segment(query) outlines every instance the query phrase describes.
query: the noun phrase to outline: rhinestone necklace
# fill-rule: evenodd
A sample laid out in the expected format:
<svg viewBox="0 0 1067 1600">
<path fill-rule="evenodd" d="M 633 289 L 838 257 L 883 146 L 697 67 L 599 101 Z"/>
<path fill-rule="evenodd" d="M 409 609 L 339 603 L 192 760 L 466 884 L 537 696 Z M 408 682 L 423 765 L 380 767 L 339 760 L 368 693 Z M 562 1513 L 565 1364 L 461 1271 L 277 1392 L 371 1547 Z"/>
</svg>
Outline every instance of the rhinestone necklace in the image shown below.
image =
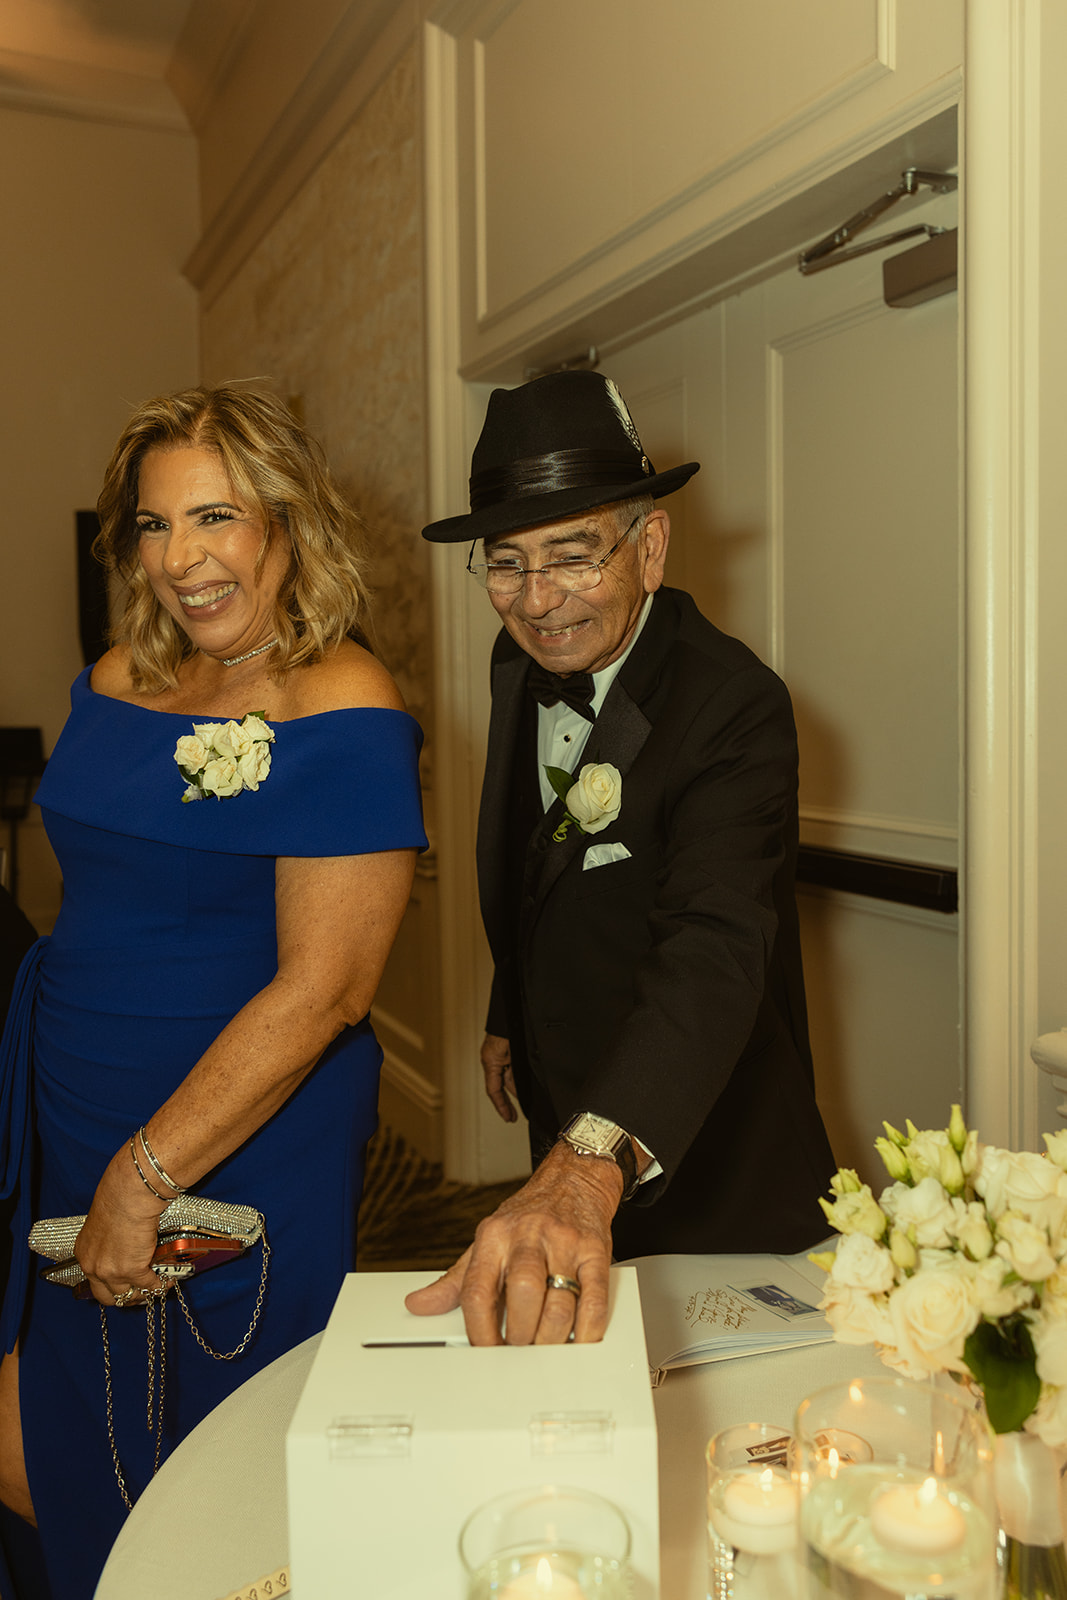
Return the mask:
<svg viewBox="0 0 1067 1600">
<path fill-rule="evenodd" d="M 236 657 L 222 660 L 222 664 L 227 667 L 231 667 L 261 654 L 275 646 L 278 642 L 276 638 L 260 646 Z"/>
</svg>

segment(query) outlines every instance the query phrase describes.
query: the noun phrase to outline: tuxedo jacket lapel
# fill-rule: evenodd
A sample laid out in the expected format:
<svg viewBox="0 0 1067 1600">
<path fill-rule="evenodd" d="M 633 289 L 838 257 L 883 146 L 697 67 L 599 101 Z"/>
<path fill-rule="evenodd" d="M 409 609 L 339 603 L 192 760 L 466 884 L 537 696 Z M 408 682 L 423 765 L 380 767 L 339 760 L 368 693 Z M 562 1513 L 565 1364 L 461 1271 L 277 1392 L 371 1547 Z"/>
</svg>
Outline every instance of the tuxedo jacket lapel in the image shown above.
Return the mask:
<svg viewBox="0 0 1067 1600">
<path fill-rule="evenodd" d="M 486 771 L 479 814 L 478 855 L 482 908 L 491 942 L 504 932 L 500 866 L 505 848 L 512 773 L 525 699 L 529 657 L 505 634 L 498 643 L 492 678 L 492 702 Z M 624 780 L 650 734 L 664 664 L 677 633 L 678 612 L 669 592 L 660 590 L 654 598 L 648 621 L 608 693 L 581 758 L 581 765 L 605 761 L 616 766 Z M 562 842 L 551 837 L 563 818 L 563 805 L 558 799 L 533 829 L 527 855 L 527 887 L 533 899 L 532 916 L 568 866 L 591 840 L 572 824 Z M 625 782 L 623 809 L 615 828 L 625 831 Z M 531 918 L 523 916 L 525 933 Z"/>
<path fill-rule="evenodd" d="M 677 629 L 672 607 L 665 593 L 656 596 L 645 626 L 610 689 L 581 756 L 579 768 L 588 764 L 610 763 L 617 768 L 623 780 L 623 807 L 618 820 L 608 832 L 625 833 L 626 778 L 651 732 L 652 724 L 641 704 L 654 695 L 664 661 Z M 535 892 L 535 908 L 551 890 L 567 866 L 592 840 L 572 824 L 564 841 L 554 842 L 551 835 L 563 817 L 563 805 L 558 800 L 546 815 L 533 840 L 534 850 L 543 858 Z"/>
</svg>

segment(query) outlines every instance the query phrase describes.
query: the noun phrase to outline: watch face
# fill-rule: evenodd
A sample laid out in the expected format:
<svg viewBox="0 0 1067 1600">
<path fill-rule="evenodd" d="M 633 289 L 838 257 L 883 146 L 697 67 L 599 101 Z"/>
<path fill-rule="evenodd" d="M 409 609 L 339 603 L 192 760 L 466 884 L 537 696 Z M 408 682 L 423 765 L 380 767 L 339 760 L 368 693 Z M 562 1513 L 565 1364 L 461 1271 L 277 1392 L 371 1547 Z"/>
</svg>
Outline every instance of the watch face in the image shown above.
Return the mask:
<svg viewBox="0 0 1067 1600">
<path fill-rule="evenodd" d="M 609 1120 L 590 1113 L 586 1113 L 576 1117 L 567 1130 L 567 1136 L 574 1141 L 592 1150 L 601 1151 L 609 1150 L 618 1140 L 621 1130 Z"/>
</svg>

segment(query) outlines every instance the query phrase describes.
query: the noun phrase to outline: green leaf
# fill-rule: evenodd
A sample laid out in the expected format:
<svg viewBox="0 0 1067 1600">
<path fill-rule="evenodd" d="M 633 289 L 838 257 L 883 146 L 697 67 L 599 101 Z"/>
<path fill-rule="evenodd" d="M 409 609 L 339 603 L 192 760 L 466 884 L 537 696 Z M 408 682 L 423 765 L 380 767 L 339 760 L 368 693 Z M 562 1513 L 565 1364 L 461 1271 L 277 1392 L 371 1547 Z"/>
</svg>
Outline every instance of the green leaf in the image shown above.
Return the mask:
<svg viewBox="0 0 1067 1600">
<path fill-rule="evenodd" d="M 560 800 L 566 803 L 567 796 L 574 783 L 573 775 L 557 767 L 545 765 L 545 773 L 554 791 Z"/>
<path fill-rule="evenodd" d="M 1040 1380 L 1037 1375 L 1034 1347 L 1028 1326 L 1022 1316 L 1016 1315 L 997 1323 L 982 1321 L 967 1339 L 964 1348 L 964 1358 L 971 1373 L 983 1391 L 990 1425 L 997 1434 L 1019 1430 L 1036 1407 L 1040 1394 Z"/>
</svg>

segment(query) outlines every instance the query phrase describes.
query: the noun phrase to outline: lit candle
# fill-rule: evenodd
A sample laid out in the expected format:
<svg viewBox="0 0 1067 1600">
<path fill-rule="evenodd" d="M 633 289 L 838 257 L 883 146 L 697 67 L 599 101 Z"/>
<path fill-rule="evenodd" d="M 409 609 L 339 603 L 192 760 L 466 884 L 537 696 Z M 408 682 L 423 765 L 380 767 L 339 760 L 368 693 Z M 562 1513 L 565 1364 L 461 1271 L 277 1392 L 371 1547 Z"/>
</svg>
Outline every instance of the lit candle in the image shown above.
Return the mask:
<svg viewBox="0 0 1067 1600">
<path fill-rule="evenodd" d="M 887 1548 L 901 1553 L 926 1556 L 942 1556 L 962 1545 L 966 1531 L 965 1519 L 960 1509 L 939 1492 L 937 1478 L 929 1477 L 921 1484 L 900 1484 L 887 1488 L 877 1495 L 871 1505 L 871 1528 L 880 1543 Z"/>
<path fill-rule="evenodd" d="M 814 1437 L 813 1459 L 828 1462 L 831 1466 L 831 1475 L 835 1475 L 838 1467 L 845 1465 L 871 1461 L 873 1454 L 872 1448 L 868 1442 L 855 1433 L 840 1429 L 830 1429 L 821 1430 Z"/>
<path fill-rule="evenodd" d="M 791 1479 L 781 1469 L 767 1468 L 760 1472 L 742 1469 L 726 1475 L 709 1495 L 709 1515 L 713 1528 L 721 1540 L 739 1550 L 754 1554 L 777 1554 L 792 1548 L 796 1538 L 797 1491 Z"/>
<path fill-rule="evenodd" d="M 500 1591 L 499 1600 L 545 1600 L 546 1595 L 553 1600 L 586 1600 L 586 1592 L 572 1576 L 558 1569 L 548 1555 L 530 1559 L 530 1565 L 524 1565 L 516 1575 L 510 1579 Z"/>
</svg>

